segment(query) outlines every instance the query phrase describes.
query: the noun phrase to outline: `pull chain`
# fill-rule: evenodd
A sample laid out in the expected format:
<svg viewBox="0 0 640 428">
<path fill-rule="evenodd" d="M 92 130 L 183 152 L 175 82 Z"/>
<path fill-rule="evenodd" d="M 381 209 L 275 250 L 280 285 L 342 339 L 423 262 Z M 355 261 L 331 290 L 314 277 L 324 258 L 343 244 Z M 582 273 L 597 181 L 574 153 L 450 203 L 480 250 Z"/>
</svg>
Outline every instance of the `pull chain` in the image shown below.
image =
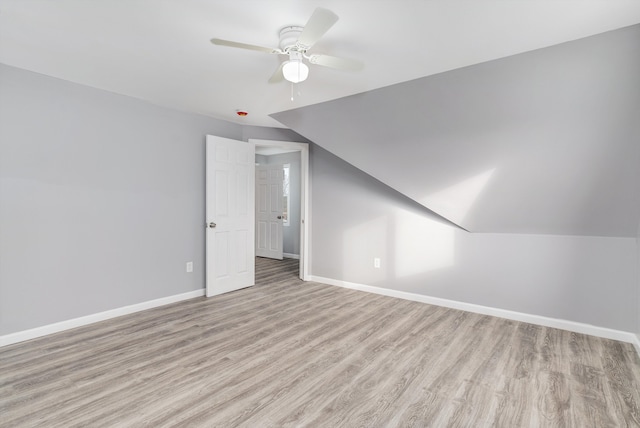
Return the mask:
<svg viewBox="0 0 640 428">
<path fill-rule="evenodd" d="M 291 86 L 291 94 L 290 99 L 293 103 L 294 99 L 294 84 L 292 81 Z M 296 95 L 299 97 L 301 96 L 299 88 L 296 92 L 295 90 Z"/>
</svg>

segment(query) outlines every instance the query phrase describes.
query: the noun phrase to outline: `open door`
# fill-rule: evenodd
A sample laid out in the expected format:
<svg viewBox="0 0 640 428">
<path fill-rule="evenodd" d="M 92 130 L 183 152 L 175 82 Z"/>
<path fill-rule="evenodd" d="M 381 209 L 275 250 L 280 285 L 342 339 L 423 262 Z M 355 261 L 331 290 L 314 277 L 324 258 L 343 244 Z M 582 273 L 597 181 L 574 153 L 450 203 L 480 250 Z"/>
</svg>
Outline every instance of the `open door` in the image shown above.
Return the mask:
<svg viewBox="0 0 640 428">
<path fill-rule="evenodd" d="M 256 255 L 260 257 L 264 257 L 281 260 L 283 259 L 283 171 L 284 165 L 279 164 L 256 165 Z"/>
<path fill-rule="evenodd" d="M 307 281 L 311 280 L 310 270 L 310 251 L 311 221 L 310 198 L 309 155 L 309 147 L 307 143 L 279 141 L 256 139 L 249 139 L 249 142 L 253 143 L 258 146 L 285 149 L 289 151 L 296 151 L 300 152 L 301 167 L 300 178 L 300 208 L 301 212 L 300 225 L 300 268 L 299 275 L 300 279 Z"/>
<path fill-rule="evenodd" d="M 212 296 L 251 286 L 255 284 L 255 250 L 254 246 L 255 208 L 254 190 L 255 184 L 255 144 L 208 135 L 206 141 L 206 296 Z"/>
</svg>

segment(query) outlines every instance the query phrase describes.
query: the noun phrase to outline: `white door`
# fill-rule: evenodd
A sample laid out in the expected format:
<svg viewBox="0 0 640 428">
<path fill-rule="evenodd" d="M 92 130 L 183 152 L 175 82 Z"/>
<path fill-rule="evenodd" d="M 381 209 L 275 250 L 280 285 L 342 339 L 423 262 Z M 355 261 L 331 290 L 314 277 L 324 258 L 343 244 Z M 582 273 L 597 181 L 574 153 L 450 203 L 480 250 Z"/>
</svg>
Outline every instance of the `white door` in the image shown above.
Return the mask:
<svg viewBox="0 0 640 428">
<path fill-rule="evenodd" d="M 284 165 L 280 164 L 256 165 L 256 256 L 265 257 L 281 260 L 283 259 L 283 171 Z"/>
<path fill-rule="evenodd" d="M 212 296 L 254 285 L 255 279 L 254 223 L 255 149 L 254 144 L 208 135 L 206 141 L 206 295 Z"/>
</svg>

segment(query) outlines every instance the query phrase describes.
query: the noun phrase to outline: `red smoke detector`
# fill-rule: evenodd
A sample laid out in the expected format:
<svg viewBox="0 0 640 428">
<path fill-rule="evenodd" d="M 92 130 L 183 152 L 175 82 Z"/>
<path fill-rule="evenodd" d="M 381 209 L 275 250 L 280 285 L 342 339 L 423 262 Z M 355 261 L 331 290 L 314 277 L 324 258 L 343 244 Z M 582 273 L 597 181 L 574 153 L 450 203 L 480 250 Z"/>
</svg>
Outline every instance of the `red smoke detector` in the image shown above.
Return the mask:
<svg viewBox="0 0 640 428">
<path fill-rule="evenodd" d="M 239 110 L 238 111 L 237 109 L 236 114 L 239 116 L 243 117 L 248 115 L 248 112 Z"/>
</svg>

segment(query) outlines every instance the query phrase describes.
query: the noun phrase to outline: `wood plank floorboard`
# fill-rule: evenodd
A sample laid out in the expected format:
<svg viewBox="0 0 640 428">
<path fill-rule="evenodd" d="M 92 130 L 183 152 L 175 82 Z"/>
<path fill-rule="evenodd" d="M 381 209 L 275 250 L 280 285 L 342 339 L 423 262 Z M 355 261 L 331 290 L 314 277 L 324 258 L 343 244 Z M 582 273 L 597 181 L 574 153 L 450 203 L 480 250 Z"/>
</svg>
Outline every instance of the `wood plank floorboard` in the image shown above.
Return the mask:
<svg viewBox="0 0 640 428">
<path fill-rule="evenodd" d="M 442 427 L 640 427 L 640 359 L 630 344 L 580 334 L 299 280 L 297 259 L 278 261 L 256 258 L 256 286 L 212 298 L 196 298 L 0 348 L 0 427 Z"/>
</svg>

